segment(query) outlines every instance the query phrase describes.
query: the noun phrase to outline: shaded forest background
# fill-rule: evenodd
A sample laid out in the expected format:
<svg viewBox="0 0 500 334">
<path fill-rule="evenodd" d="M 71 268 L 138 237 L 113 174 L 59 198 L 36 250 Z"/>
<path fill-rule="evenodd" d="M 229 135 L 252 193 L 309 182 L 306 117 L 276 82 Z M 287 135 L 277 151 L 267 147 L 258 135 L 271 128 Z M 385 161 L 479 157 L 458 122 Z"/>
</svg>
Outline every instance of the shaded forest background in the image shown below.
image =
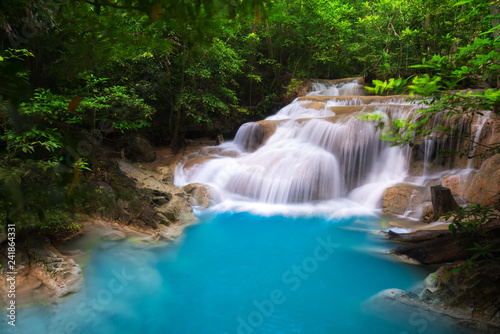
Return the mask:
<svg viewBox="0 0 500 334">
<path fill-rule="evenodd" d="M 22 0 L 2 2 L 0 6 L 0 112 L 2 129 L 0 139 L 0 179 L 2 186 L 2 223 L 17 221 L 36 230 L 71 230 L 80 228 L 74 212 L 93 212 L 104 207 L 99 199 L 103 189 L 94 185 L 107 180 L 106 169 L 98 155 L 102 147 L 120 148 L 137 135 L 145 136 L 156 146 L 182 147 L 186 138 L 223 136 L 232 137 L 240 124 L 273 114 L 294 96 L 303 78 L 334 78 L 364 76 L 368 83 L 375 78 L 381 83 L 390 78 L 420 78 L 418 93 L 435 93 L 436 89 L 497 88 L 499 74 L 498 1 L 470 0 L 370 0 L 269 0 L 193 1 L 185 0 Z M 499 103 L 498 91 L 491 92 L 484 100 L 491 104 Z"/>
</svg>

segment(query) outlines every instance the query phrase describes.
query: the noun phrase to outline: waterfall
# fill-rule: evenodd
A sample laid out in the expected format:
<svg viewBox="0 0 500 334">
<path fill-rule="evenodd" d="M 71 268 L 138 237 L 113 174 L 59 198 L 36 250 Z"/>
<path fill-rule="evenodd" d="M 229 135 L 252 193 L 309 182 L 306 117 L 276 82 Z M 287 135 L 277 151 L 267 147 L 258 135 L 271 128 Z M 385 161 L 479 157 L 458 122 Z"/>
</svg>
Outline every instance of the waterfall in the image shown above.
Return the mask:
<svg viewBox="0 0 500 334">
<path fill-rule="evenodd" d="M 473 113 L 452 117 L 447 117 L 445 112 L 443 111 L 436 114 L 432 121 L 431 132 L 421 143 L 423 155 L 423 175 L 430 178 L 435 172 L 439 172 L 443 169 L 464 168 L 471 169 L 475 167 L 475 156 L 479 142 L 483 133 L 483 127 L 490 118 L 492 111 L 482 111 L 482 113 Z M 456 152 L 468 152 L 464 158 Z M 450 131 L 445 132 L 441 129 L 450 129 Z"/>
<path fill-rule="evenodd" d="M 485 124 L 490 118 L 492 110 L 488 111 L 483 111 L 483 115 L 476 115 L 473 121 L 471 135 L 472 133 L 472 139 L 470 151 L 469 155 L 473 157 L 476 153 L 478 144 Z M 468 159 L 467 166 L 470 169 L 474 167 L 474 158 Z"/>
<path fill-rule="evenodd" d="M 314 83 L 312 92 L 298 99 L 263 121 L 243 124 L 232 142 L 227 142 L 214 148 L 190 154 L 177 166 L 175 183 L 179 185 L 196 182 L 208 184 L 214 189 L 221 201 L 228 200 L 275 204 L 308 203 L 346 199 L 353 203 L 376 207 L 384 188 L 402 180 L 406 176 L 410 150 L 398 147 L 392 147 L 379 139 L 380 131 L 369 121 L 360 120 L 359 117 L 369 112 L 383 114 L 391 118 L 407 118 L 417 107 L 416 103 L 407 102 L 403 96 L 384 97 L 366 96 L 357 80 L 346 82 L 337 82 L 329 86 L 323 82 Z"/>
<path fill-rule="evenodd" d="M 314 95 L 332 96 L 345 95 L 353 96 L 356 95 L 365 95 L 364 87 L 360 84 L 358 79 L 353 79 L 352 81 L 332 80 L 325 80 L 313 82 L 311 86 L 312 90 L 308 94 L 309 96 Z"/>
<path fill-rule="evenodd" d="M 408 147 L 391 147 L 389 143 L 380 140 L 380 131 L 372 122 L 359 119 L 367 113 L 377 113 L 388 121 L 396 119 L 410 119 L 416 111 L 427 108 L 406 96 L 367 96 L 357 78 L 352 80 L 320 81 L 313 83 L 311 91 L 262 121 L 243 124 L 237 132 L 234 141 L 211 147 L 187 155 L 176 168 L 175 183 L 180 186 L 196 182 L 211 185 L 219 202 L 248 203 L 253 207 L 264 204 L 269 205 L 298 204 L 319 206 L 324 204 L 331 210 L 332 206 L 341 207 L 355 205 L 371 209 L 378 208 L 384 190 L 391 185 L 404 181 L 408 174 L 411 151 Z M 434 131 L 418 145 L 424 161 L 422 175 L 432 177 L 429 164 L 444 165 L 444 161 L 437 161 L 437 151 L 445 149 L 452 150 L 461 149 L 464 144 L 459 138 L 465 132 L 472 133 L 473 142 L 477 142 L 488 115 L 472 118 L 468 121 L 447 119 L 438 115 L 433 120 Z M 439 131 L 438 124 L 455 127 L 455 133 L 446 134 Z"/>
</svg>

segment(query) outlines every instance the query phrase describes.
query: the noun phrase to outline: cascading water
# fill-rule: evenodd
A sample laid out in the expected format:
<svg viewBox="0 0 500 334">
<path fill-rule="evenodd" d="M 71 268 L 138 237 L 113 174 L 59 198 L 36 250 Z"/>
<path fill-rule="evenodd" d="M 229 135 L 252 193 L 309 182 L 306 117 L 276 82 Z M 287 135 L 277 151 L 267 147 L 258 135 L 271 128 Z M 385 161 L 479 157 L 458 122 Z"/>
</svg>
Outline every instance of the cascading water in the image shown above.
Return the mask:
<svg viewBox="0 0 500 334">
<path fill-rule="evenodd" d="M 491 114 L 491 110 L 487 110 L 489 111 L 484 111 L 482 115 L 476 115 L 471 126 L 472 130 L 472 136 L 471 147 L 469 155 L 473 157 L 476 153 L 477 148 L 482 132 L 483 128 L 485 124 L 490 118 Z M 470 169 L 474 167 L 474 159 L 468 159 L 467 166 Z"/>
<path fill-rule="evenodd" d="M 392 147 L 379 139 L 380 133 L 371 122 L 360 120 L 359 117 L 369 112 L 383 113 L 392 118 L 407 118 L 417 107 L 416 103 L 406 102 L 404 97 L 362 97 L 362 87 L 356 80 L 327 87 L 324 83 L 312 85 L 317 89 L 307 96 L 297 99 L 266 120 L 241 126 L 233 142 L 224 143 L 218 147 L 217 154 L 206 154 L 199 152 L 189 155 L 183 163 L 178 165 L 176 172 L 176 184 L 181 186 L 193 182 L 209 184 L 218 193 L 220 200 L 254 201 L 271 204 L 304 203 L 333 200 L 347 197 L 354 203 L 375 207 L 382 192 L 386 187 L 403 179 L 406 175 L 409 151 L 399 147 Z M 221 151 L 237 152 L 230 157 L 221 155 Z M 357 96 L 343 95 L 357 92 Z M 192 160 L 204 162 L 198 165 Z"/>
<path fill-rule="evenodd" d="M 423 155 L 423 175 L 429 177 L 433 175 L 433 172 L 457 168 L 464 168 L 471 169 L 475 167 L 480 167 L 475 165 L 476 161 L 475 156 L 483 131 L 484 126 L 491 116 L 491 111 L 485 111 L 463 115 L 459 117 L 447 117 L 445 112 L 443 111 L 436 114 L 432 120 L 431 133 L 422 141 Z M 467 156 L 464 160 L 457 152 L 468 152 Z M 449 131 L 443 131 L 443 129 L 449 129 Z M 442 167 L 436 169 L 436 165 Z"/>
</svg>

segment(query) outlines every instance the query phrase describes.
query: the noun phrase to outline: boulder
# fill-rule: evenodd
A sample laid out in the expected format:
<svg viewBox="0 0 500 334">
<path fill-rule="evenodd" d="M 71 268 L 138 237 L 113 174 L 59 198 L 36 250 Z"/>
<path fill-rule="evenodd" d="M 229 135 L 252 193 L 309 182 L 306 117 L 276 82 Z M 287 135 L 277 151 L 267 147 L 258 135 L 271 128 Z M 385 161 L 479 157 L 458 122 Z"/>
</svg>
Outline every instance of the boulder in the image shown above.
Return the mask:
<svg viewBox="0 0 500 334">
<path fill-rule="evenodd" d="M 497 207 L 500 206 L 499 198 L 500 188 L 500 153 L 489 158 L 482 163 L 479 172 L 475 173 L 468 181 L 463 194 L 464 199 L 470 203 L 483 205 L 484 206 L 493 206 Z"/>
<path fill-rule="evenodd" d="M 171 168 L 168 166 L 158 166 L 160 167 L 156 167 L 155 171 L 162 176 L 160 180 L 165 183 L 169 183 L 173 184 L 174 176 L 174 175 Z"/>
<path fill-rule="evenodd" d="M 383 211 L 387 213 L 401 215 L 408 211 L 416 214 L 416 213 L 423 214 L 423 210 L 418 210 L 422 203 L 430 200 L 430 192 L 426 187 L 417 185 L 403 183 L 386 189 L 383 195 Z M 421 216 L 414 218 L 421 218 Z"/>
<path fill-rule="evenodd" d="M 475 162 L 480 164 L 495 154 L 495 150 L 487 150 L 494 145 L 497 145 L 500 141 L 500 114 L 496 114 L 491 114 L 491 118 L 484 123 L 482 130 L 481 135 L 479 139 L 479 144 L 477 147 L 476 153 L 478 156 L 475 160 Z M 480 165 L 476 165 L 478 166 L 473 167 L 480 167 Z"/>
<path fill-rule="evenodd" d="M 124 240 L 126 239 L 126 235 L 124 232 L 116 230 L 110 230 L 102 235 L 101 238 L 102 240 L 107 241 L 119 241 Z"/>
<path fill-rule="evenodd" d="M 467 178 L 466 176 L 459 174 L 455 174 L 457 175 L 451 175 L 443 177 L 441 181 L 442 186 L 450 189 L 452 195 L 454 196 L 458 196 L 462 197 L 463 196 L 463 192 L 465 189 Z"/>
<path fill-rule="evenodd" d="M 183 187 L 182 190 L 189 196 L 188 200 L 191 205 L 196 206 L 200 206 L 206 208 L 210 206 L 213 196 L 212 191 L 208 185 L 197 183 L 192 183 Z"/>
<path fill-rule="evenodd" d="M 124 153 L 126 158 L 132 161 L 137 162 L 152 162 L 155 158 L 155 152 L 153 147 L 151 143 L 145 138 L 141 136 L 137 135 L 130 139 Z"/>
<path fill-rule="evenodd" d="M 172 183 L 173 179 L 172 171 L 168 166 L 158 167 L 153 171 L 143 167 L 139 164 L 131 164 L 121 160 L 118 163 L 121 171 L 129 178 L 134 180 L 136 188 L 140 191 L 142 197 L 137 200 L 133 200 L 128 203 L 124 201 L 119 201 L 123 216 L 127 218 L 126 222 L 142 227 L 151 227 L 159 230 L 160 237 L 167 235 L 171 238 L 180 234 L 184 226 L 196 222 L 196 218 L 192 208 L 188 201 L 189 196 Z M 167 227 L 171 230 L 169 233 L 165 227 Z"/>
<path fill-rule="evenodd" d="M 162 206 L 158 208 L 158 211 L 162 213 L 171 223 L 182 224 L 180 225 L 190 224 L 194 223 L 197 219 L 194 215 L 193 210 L 187 199 L 186 199 L 181 192 L 180 194 L 175 194 L 172 198 L 167 204 Z"/>
<path fill-rule="evenodd" d="M 399 185 L 390 187 L 385 190 L 383 196 L 383 211 L 387 213 L 393 214 L 397 214 L 401 215 L 405 213 L 409 206 L 411 195 L 411 187 L 408 185 Z"/>
</svg>

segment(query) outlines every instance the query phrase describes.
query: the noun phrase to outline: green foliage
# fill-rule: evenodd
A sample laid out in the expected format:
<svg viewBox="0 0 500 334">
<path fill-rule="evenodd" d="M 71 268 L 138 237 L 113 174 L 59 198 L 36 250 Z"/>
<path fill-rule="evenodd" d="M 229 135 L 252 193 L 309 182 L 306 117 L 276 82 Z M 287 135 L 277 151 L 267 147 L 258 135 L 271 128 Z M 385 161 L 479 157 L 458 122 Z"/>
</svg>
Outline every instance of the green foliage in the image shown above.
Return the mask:
<svg viewBox="0 0 500 334">
<path fill-rule="evenodd" d="M 498 255 L 500 248 L 493 248 L 499 245 L 474 243 L 474 247 L 466 249 L 476 253 L 468 260 L 478 263 L 477 264 L 485 263 L 491 261 L 495 262 L 499 260 Z"/>
<path fill-rule="evenodd" d="M 448 219 L 452 218 L 452 222 L 449 226 L 449 230 L 453 232 L 455 236 L 457 233 L 471 235 L 478 234 L 481 230 L 483 225 L 491 219 L 497 216 L 494 209 L 490 207 L 486 207 L 479 205 L 472 205 L 468 207 L 461 207 L 454 211 L 448 213 L 444 215 L 444 218 L 448 220 Z"/>
<path fill-rule="evenodd" d="M 30 95 L 31 88 L 29 81 L 29 72 L 25 65 L 25 60 L 29 57 L 34 57 L 33 53 L 26 49 L 14 49 L 10 48 L 5 50 L 0 51 L 0 80 L 2 84 L 0 87 L 0 106 L 5 103 L 11 103 L 15 105 Z"/>
<path fill-rule="evenodd" d="M 12 154 L 15 156 L 17 152 L 22 152 L 26 154 L 33 154 L 38 147 L 46 150 L 50 153 L 53 153 L 62 148 L 62 135 L 54 128 L 50 129 L 38 130 L 35 127 L 21 133 L 17 133 L 9 129 L 7 133 L 8 140 Z"/>
<path fill-rule="evenodd" d="M 379 80 L 373 80 L 372 83 L 375 87 L 364 86 L 368 93 L 377 94 L 383 94 L 384 92 L 387 94 L 391 93 L 392 94 L 400 94 L 402 93 L 407 82 L 410 79 L 408 78 L 404 80 L 401 78 L 393 79 L 395 78 L 390 78 L 387 82 L 387 80 L 383 81 Z"/>
<path fill-rule="evenodd" d="M 82 88 L 72 91 L 68 91 L 66 95 L 54 94 L 50 90 L 41 88 L 36 89 L 32 100 L 21 105 L 21 113 L 31 118 L 38 123 L 45 123 L 51 126 L 64 124 L 61 130 L 70 131 L 76 125 L 89 129 L 95 129 L 100 122 L 105 121 L 110 122 L 114 128 L 122 132 L 129 130 L 136 130 L 149 125 L 149 121 L 154 113 L 154 109 L 137 96 L 133 90 L 124 86 L 106 86 L 107 79 L 97 78 L 90 74 L 85 74 L 83 77 L 86 83 Z"/>
<path fill-rule="evenodd" d="M 434 131 L 438 130 L 444 133 L 452 133 L 454 130 L 451 124 L 447 129 L 438 124 L 439 129 L 431 129 L 427 121 L 433 120 L 438 116 L 443 119 L 450 119 L 458 116 L 462 117 L 480 114 L 484 110 L 491 110 L 500 100 L 499 90 L 493 89 L 476 92 L 468 92 L 458 91 L 466 82 L 471 83 L 475 80 L 485 80 L 494 78 L 498 75 L 497 66 L 499 53 L 495 50 L 500 46 L 497 40 L 475 38 L 470 45 L 458 48 L 458 52 L 445 56 L 435 55 L 429 60 L 423 59 L 421 65 L 412 66 L 412 68 L 424 69 L 431 73 L 409 77 L 405 80 L 397 79 L 391 79 L 387 81 L 373 80 L 374 88 L 367 88 L 370 92 L 381 94 L 385 92 L 405 92 L 412 95 L 421 100 L 426 107 L 419 111 L 419 115 L 410 120 L 395 120 L 390 124 L 384 124 L 388 130 L 383 134 L 382 139 L 390 141 L 397 145 L 408 145 L 413 146 L 416 141 L 424 139 Z M 469 147 L 465 147 L 460 151 L 451 153 L 472 158 L 474 153 Z M 485 155 L 493 152 L 500 152 L 500 145 L 494 144 L 486 148 Z M 471 136 L 466 132 L 463 136 Z M 378 120 L 379 123 L 387 120 Z"/>
<path fill-rule="evenodd" d="M 239 112 L 237 93 L 233 90 L 239 86 L 234 79 L 238 75 L 242 73 L 242 67 L 244 62 L 235 51 L 226 43 L 217 38 L 214 38 L 211 45 L 207 48 L 199 50 L 194 50 L 189 64 L 186 68 L 185 73 L 187 83 L 185 89 L 179 94 L 175 108 L 180 108 L 184 111 L 188 118 L 197 123 L 212 125 L 212 119 L 215 118 L 227 117 L 231 112 Z"/>
<path fill-rule="evenodd" d="M 442 216 L 447 220 L 452 218 L 451 224 L 449 225 L 449 229 L 455 237 L 463 238 L 478 238 L 478 242 L 473 242 L 474 247 L 467 248 L 468 251 L 472 251 L 473 255 L 460 267 L 455 270 L 455 272 L 463 269 L 468 270 L 470 267 L 490 262 L 496 262 L 500 260 L 500 245 L 498 240 L 490 240 L 484 235 L 483 230 L 484 224 L 494 218 L 498 218 L 498 213 L 493 208 L 479 205 L 472 205 L 468 207 L 461 207 L 457 210 L 449 212 Z"/>
<path fill-rule="evenodd" d="M 292 96 L 297 93 L 297 90 L 301 87 L 303 86 L 304 82 L 293 77 L 288 86 L 286 86 L 286 91 L 285 96 L 288 97 Z"/>
<path fill-rule="evenodd" d="M 429 73 L 439 77 L 447 83 L 448 89 L 454 89 L 465 83 L 469 85 L 475 81 L 481 80 L 485 81 L 497 77 L 500 66 L 497 61 L 500 57 L 498 50 L 500 46 L 500 40 L 495 40 L 487 38 L 475 38 L 472 43 L 462 47 L 458 47 L 458 52 L 444 56 L 434 55 L 430 60 L 422 59 L 422 64 L 410 66 L 411 68 L 420 69 L 424 69 Z"/>
</svg>

